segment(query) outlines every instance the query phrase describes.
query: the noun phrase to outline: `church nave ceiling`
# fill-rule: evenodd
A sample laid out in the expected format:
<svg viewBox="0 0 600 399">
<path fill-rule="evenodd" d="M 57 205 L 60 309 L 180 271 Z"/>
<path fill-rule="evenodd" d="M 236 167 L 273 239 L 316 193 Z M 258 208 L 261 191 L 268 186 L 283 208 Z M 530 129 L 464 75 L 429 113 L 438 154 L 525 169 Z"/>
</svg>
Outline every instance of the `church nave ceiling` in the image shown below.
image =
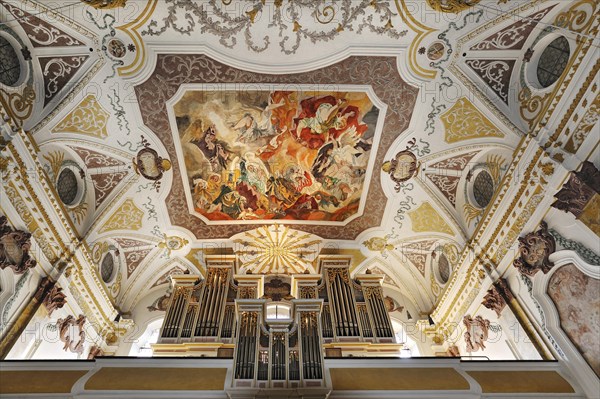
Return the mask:
<svg viewBox="0 0 600 399">
<path fill-rule="evenodd" d="M 46 194 L 59 202 L 64 223 L 73 227 L 89 256 L 90 268 L 116 308 L 127 313 L 149 292 L 164 294 L 170 275 L 180 273 L 203 274 L 207 254 L 246 256 L 240 270 L 282 275 L 313 270 L 318 253 L 355 254 L 354 272 L 383 272 L 385 288 L 403 293 L 421 313 L 433 310 L 479 236 L 499 205 L 498 190 L 509 181 L 516 151 L 532 130 L 541 130 L 537 106 L 555 106 L 561 80 L 571 79 L 587 47 L 568 36 L 573 71 L 562 75 L 554 86 L 534 88 L 532 65 L 539 62 L 544 45 L 560 34 L 550 25 L 564 23 L 583 33 L 598 27 L 588 12 L 586 21 L 573 21 L 565 3 L 512 1 L 496 5 L 504 12 L 517 8 L 521 19 L 495 14 L 476 2 L 460 11 L 447 8 L 457 2 L 353 1 L 328 2 L 234 1 L 113 1 L 114 8 L 60 2 L 53 24 L 43 4 L 32 1 L 0 0 L 7 21 L 0 34 L 22 53 L 22 77 L 16 86 L 0 85 L 3 105 L 27 133 L 50 188 Z M 582 137 L 571 140 L 564 153 L 577 153 L 598 116 L 592 112 L 581 123 Z M 432 5 L 443 10 L 448 17 L 424 20 Z M 583 1 L 573 7 L 594 8 L 597 4 Z"/>
</svg>

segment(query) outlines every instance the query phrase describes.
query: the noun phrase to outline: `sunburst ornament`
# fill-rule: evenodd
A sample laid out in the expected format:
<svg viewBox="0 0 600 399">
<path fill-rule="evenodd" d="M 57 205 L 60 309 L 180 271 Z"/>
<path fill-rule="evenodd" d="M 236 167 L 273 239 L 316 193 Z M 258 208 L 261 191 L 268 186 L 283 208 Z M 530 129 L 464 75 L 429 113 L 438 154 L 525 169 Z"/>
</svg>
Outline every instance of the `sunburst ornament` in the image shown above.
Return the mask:
<svg viewBox="0 0 600 399">
<path fill-rule="evenodd" d="M 239 238 L 232 240 L 236 244 L 234 249 L 241 263 L 241 269 L 258 274 L 299 274 L 308 270 L 313 271 L 312 263 L 318 254 L 322 240 L 315 235 L 295 230 L 286 226 L 276 225 L 263 226 L 253 230 L 242 233 Z"/>
</svg>

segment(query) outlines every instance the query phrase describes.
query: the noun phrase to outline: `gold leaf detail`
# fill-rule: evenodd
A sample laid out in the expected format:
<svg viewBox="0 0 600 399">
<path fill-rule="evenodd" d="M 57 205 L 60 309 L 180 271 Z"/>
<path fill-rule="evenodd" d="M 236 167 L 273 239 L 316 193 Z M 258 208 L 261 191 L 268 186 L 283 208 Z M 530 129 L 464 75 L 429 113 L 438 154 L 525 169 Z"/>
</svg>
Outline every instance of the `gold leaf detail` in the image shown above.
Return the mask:
<svg viewBox="0 0 600 399">
<path fill-rule="evenodd" d="M 429 232 L 433 231 L 453 235 L 454 233 L 452 229 L 448 224 L 433 207 L 429 202 L 424 202 L 423 204 L 413 211 L 407 212 L 411 220 L 413 232 Z"/>
<path fill-rule="evenodd" d="M 450 143 L 479 138 L 492 137 L 504 137 L 505 135 L 491 122 L 466 98 L 462 97 L 446 112 L 440 116 L 445 129 L 445 142 Z"/>
<path fill-rule="evenodd" d="M 60 133 L 62 132 L 84 134 L 100 138 L 104 138 L 108 136 L 107 125 L 108 119 L 110 115 L 98 102 L 94 95 L 88 95 L 81 103 L 56 126 L 52 130 L 53 133 Z"/>
<path fill-rule="evenodd" d="M 58 178 L 58 174 L 62 164 L 64 160 L 64 153 L 63 153 L 59 151 L 53 151 L 42 157 L 49 163 L 51 170 L 53 174 L 53 178 L 56 179 Z"/>
<path fill-rule="evenodd" d="M 465 213 L 466 220 L 468 225 L 475 219 L 484 212 L 483 211 L 483 210 L 472 205 L 467 203 L 463 205 L 463 210 Z"/>
<path fill-rule="evenodd" d="M 125 201 L 109 218 L 107 222 L 102 227 L 99 232 L 100 233 L 116 230 L 139 230 L 142 226 L 142 220 L 144 212 L 137 207 L 131 198 Z"/>
</svg>

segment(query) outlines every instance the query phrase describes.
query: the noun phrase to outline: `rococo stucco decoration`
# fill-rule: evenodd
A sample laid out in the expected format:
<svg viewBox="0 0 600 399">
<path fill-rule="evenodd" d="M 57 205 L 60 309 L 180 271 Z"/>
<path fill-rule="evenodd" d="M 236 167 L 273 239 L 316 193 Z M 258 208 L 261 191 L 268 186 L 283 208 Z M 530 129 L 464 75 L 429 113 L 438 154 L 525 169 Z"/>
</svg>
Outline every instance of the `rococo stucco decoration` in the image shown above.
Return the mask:
<svg viewBox="0 0 600 399">
<path fill-rule="evenodd" d="M 458 13 L 469 8 L 474 6 L 480 2 L 480 0 L 427 0 L 427 4 L 432 8 L 437 11 L 448 13 Z"/>
<path fill-rule="evenodd" d="M 67 351 L 68 350 L 74 353 L 82 354 L 84 349 L 86 333 L 84 329 L 84 325 L 86 321 L 86 317 L 84 315 L 80 315 L 76 320 L 74 316 L 70 315 L 63 319 L 58 319 L 56 325 L 59 331 L 59 338 L 64 344 L 63 350 Z M 72 334 L 76 331 L 77 337 L 73 337 Z"/>
<path fill-rule="evenodd" d="M 138 174 L 154 182 L 154 187 L 158 190 L 161 186 L 159 181 L 163 176 L 165 172 L 170 170 L 172 165 L 170 161 L 159 156 L 157 151 L 151 148 L 147 140 L 142 135 L 141 140 L 142 148 L 133 159 L 133 168 L 136 174 Z"/>
<path fill-rule="evenodd" d="M 513 299 L 512 293 L 509 288 L 505 279 L 501 278 L 488 290 L 483 300 L 482 304 L 487 308 L 495 311 L 498 317 L 500 317 L 503 310 L 506 306 L 509 301 Z"/>
<path fill-rule="evenodd" d="M 529 233 L 523 237 L 519 237 L 519 247 L 520 257 L 514 260 L 513 265 L 518 269 L 521 274 L 529 276 L 534 276 L 540 269 L 545 274 L 549 272 L 554 265 L 548 258 L 556 249 L 554 237 L 548 231 L 546 222 L 542 222 L 538 231 Z"/>
<path fill-rule="evenodd" d="M 466 329 L 464 336 L 467 352 L 476 352 L 482 350 L 486 349 L 485 342 L 488 338 L 488 334 L 490 325 L 490 321 L 479 316 L 473 318 L 469 315 L 467 315 L 462 319 Z"/>
<path fill-rule="evenodd" d="M 144 124 L 161 139 L 173 164 L 173 181 L 166 202 L 171 221 L 174 225 L 183 227 L 195 234 L 196 238 L 228 238 L 237 233 L 250 229 L 249 225 L 241 223 L 233 224 L 214 221 L 209 225 L 205 223 L 195 214 L 190 213 L 186 192 L 190 189 L 184 183 L 180 173 L 185 167 L 177 157 L 176 143 L 171 132 L 172 128 L 167 103 L 171 100 L 182 84 L 207 84 L 240 83 L 257 85 L 302 84 L 309 82 L 313 85 L 370 85 L 374 93 L 392 112 L 387 111 L 373 165 L 382 164 L 385 150 L 408 125 L 416 97 L 417 90 L 404 82 L 398 73 L 395 57 L 352 57 L 322 69 L 303 73 L 279 75 L 260 74 L 237 69 L 218 62 L 204 55 L 187 55 L 163 54 L 158 56 L 156 70 L 148 80 L 135 88 Z M 380 225 L 387 200 L 383 192 L 380 179 L 369 180 L 361 195 L 366 195 L 364 212 L 344 225 L 297 225 L 297 229 L 312 233 L 323 238 L 352 239 L 368 228 Z M 292 131 L 303 135 L 302 118 L 300 118 Z M 323 150 L 323 157 L 330 161 L 332 155 Z M 246 128 L 247 135 L 261 130 Z M 339 119 L 337 112 L 332 112 L 333 119 Z M 239 130 L 244 130 L 246 125 L 242 123 Z M 320 126 L 314 117 L 315 126 Z M 214 75 L 214 69 L 221 72 Z M 218 185 L 227 185 L 225 181 Z M 237 124 L 239 119 L 231 122 Z M 327 200 L 322 196 L 320 201 Z M 341 154 L 343 161 L 344 150 Z"/>
<path fill-rule="evenodd" d="M 23 274 L 27 270 L 35 267 L 37 263 L 29 253 L 31 246 L 31 234 L 18 230 L 14 230 L 8 223 L 8 219 L 4 216 L 0 216 L 0 269 L 11 268 L 15 274 Z"/>
<path fill-rule="evenodd" d="M 270 2 L 255 0 L 245 2 L 242 12 L 235 19 L 227 13 L 227 6 L 231 4 L 231 0 L 197 2 L 190 0 L 179 0 L 170 6 L 168 14 L 160 21 L 152 19 L 141 35 L 160 36 L 171 30 L 183 35 L 191 35 L 198 28 L 202 34 L 209 34 L 217 36 L 221 45 L 227 48 L 234 48 L 238 42 L 238 38 L 244 38 L 248 50 L 258 53 L 263 52 L 269 48 L 272 40 L 277 40 L 282 52 L 287 55 L 295 54 L 305 39 L 313 43 L 330 41 L 347 32 L 354 32 L 358 34 L 370 32 L 382 36 L 399 39 L 407 35 L 408 31 L 395 29 L 392 19 L 398 17 L 388 2 L 365 0 L 360 1 L 350 0 L 341 0 L 332 5 L 318 0 L 284 2 L 280 0 Z M 265 36 L 265 31 L 272 31 Z"/>
<path fill-rule="evenodd" d="M 44 298 L 42 303 L 50 316 L 54 311 L 54 310 L 62 308 L 66 303 L 66 295 L 62 292 L 62 288 L 58 287 L 57 285 L 53 285 L 53 286 L 49 291 Z"/>
<path fill-rule="evenodd" d="M 556 193 L 556 200 L 551 206 L 566 212 L 570 212 L 578 218 L 582 213 L 587 204 L 595 194 L 600 192 L 600 173 L 591 162 L 587 161 L 583 163 L 580 171 L 572 173 L 570 177 L 561 190 Z"/>
<path fill-rule="evenodd" d="M 81 1 L 85 4 L 93 7 L 99 9 L 109 9 L 116 8 L 125 7 L 127 0 L 79 0 Z"/>
</svg>

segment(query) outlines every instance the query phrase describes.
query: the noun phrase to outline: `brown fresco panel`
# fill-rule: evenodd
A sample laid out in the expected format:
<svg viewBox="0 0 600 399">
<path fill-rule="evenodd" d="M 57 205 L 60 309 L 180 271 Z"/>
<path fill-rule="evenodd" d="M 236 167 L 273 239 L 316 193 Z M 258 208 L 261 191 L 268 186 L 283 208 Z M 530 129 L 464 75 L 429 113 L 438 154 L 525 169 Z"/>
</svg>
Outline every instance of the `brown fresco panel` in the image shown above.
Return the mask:
<svg viewBox="0 0 600 399">
<path fill-rule="evenodd" d="M 96 174 L 91 176 L 95 191 L 95 205 L 97 209 L 128 174 L 128 172 L 124 172 L 116 172 L 100 174 Z"/>
<path fill-rule="evenodd" d="M 554 6 L 546 8 L 521 19 L 472 46 L 470 50 L 485 50 L 489 51 L 506 50 L 514 50 L 521 49 L 529 36 L 540 20 L 542 20 Z"/>
<path fill-rule="evenodd" d="M 58 28 L 47 22 L 23 10 L 24 6 L 18 7 L 8 3 L 7 1 L 0 0 L 0 4 L 4 6 L 21 25 L 23 29 L 26 33 L 34 47 L 75 46 L 83 46 L 84 44 Z"/>
<path fill-rule="evenodd" d="M 116 166 L 125 166 L 125 163 L 119 160 L 107 155 L 83 147 L 71 146 L 71 147 L 85 163 L 88 169 L 101 168 Z"/>
<path fill-rule="evenodd" d="M 87 54 L 82 56 L 64 56 L 38 57 L 39 64 L 44 78 L 44 106 L 48 105 L 61 91 L 69 91 L 73 88 L 73 84 L 69 85 L 71 80 L 85 63 L 89 57 Z"/>
<path fill-rule="evenodd" d="M 336 85 L 370 85 L 380 100 L 387 104 L 388 108 L 373 170 L 378 171 L 384 159 L 385 151 L 408 126 L 416 100 L 418 89 L 410 86 L 402 80 L 397 70 L 395 57 L 352 57 L 327 67 L 304 73 L 281 75 L 271 75 L 248 72 L 224 65 L 204 55 L 159 55 L 154 73 L 147 81 L 135 88 L 144 123 L 161 139 L 173 164 L 173 184 L 166 201 L 172 223 L 192 231 L 198 239 L 217 238 L 226 238 L 255 227 L 251 225 L 223 224 L 208 225 L 189 212 L 185 194 L 186 189 L 181 178 L 180 169 L 185 165 L 179 165 L 167 110 L 166 102 L 172 98 L 182 84 L 197 83 L 217 84 L 222 83 L 302 84 L 319 86 L 326 90 L 335 89 Z M 322 225 L 294 225 L 294 228 L 312 233 L 328 239 L 353 239 L 366 229 L 380 225 L 387 201 L 382 189 L 377 171 L 369 184 L 364 214 L 344 226 Z"/>
</svg>

